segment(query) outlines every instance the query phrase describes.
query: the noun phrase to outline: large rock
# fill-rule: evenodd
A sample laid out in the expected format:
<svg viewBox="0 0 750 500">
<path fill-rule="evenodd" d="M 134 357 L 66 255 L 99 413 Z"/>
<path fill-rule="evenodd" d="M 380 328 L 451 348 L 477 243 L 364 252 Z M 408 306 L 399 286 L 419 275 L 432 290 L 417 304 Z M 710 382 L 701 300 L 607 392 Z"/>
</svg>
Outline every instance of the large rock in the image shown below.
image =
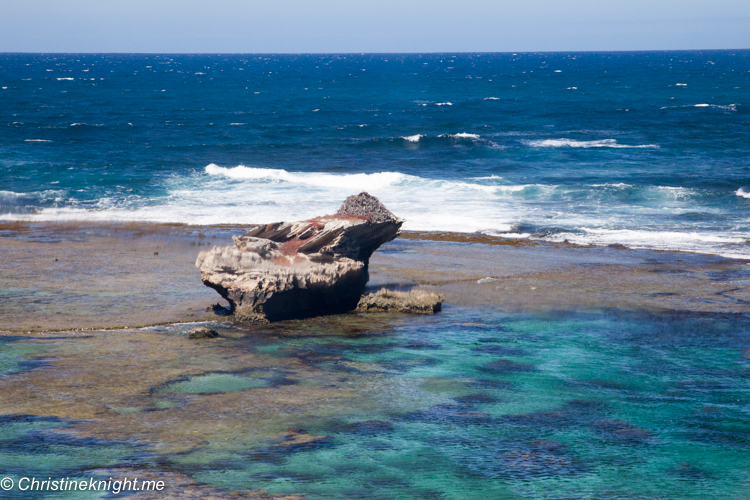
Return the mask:
<svg viewBox="0 0 750 500">
<path fill-rule="evenodd" d="M 282 222 L 255 226 L 242 236 L 234 238 L 235 246 L 217 247 L 199 254 L 196 265 L 200 270 L 204 284 L 214 289 L 230 303 L 233 314 L 239 320 L 257 323 L 345 312 L 355 309 L 369 279 L 368 266 L 369 258 L 378 247 L 396 237 L 404 221 L 394 216 L 375 198 L 364 192 L 356 196 L 349 196 L 336 214 L 299 222 Z"/>
</svg>

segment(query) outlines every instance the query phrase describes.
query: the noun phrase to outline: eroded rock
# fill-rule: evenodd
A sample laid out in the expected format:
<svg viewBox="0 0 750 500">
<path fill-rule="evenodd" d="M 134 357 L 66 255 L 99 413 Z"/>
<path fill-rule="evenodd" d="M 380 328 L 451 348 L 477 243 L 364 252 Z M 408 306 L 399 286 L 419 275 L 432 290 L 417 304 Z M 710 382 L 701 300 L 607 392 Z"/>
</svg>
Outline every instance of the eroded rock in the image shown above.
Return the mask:
<svg viewBox="0 0 750 500">
<path fill-rule="evenodd" d="M 232 313 L 238 320 L 255 323 L 262 323 L 346 312 L 356 308 L 369 277 L 368 268 L 369 258 L 378 247 L 396 237 L 404 221 L 394 216 L 375 198 L 364 192 L 356 196 L 349 196 L 336 214 L 298 222 L 281 222 L 255 226 L 240 237 L 235 237 L 233 246 L 214 248 L 199 255 L 195 265 L 200 269 L 204 284 L 214 289 L 230 303 Z"/>
<path fill-rule="evenodd" d="M 360 300 L 357 306 L 357 310 L 361 312 L 396 311 L 405 313 L 426 314 L 432 314 L 440 311 L 445 298 L 444 294 L 419 290 L 413 290 L 408 292 L 390 291 L 384 288 L 377 292 L 365 295 Z"/>
<path fill-rule="evenodd" d="M 201 339 L 212 338 L 216 338 L 220 335 L 216 331 L 210 328 L 206 327 L 199 327 L 192 329 L 189 333 L 189 339 Z"/>
</svg>

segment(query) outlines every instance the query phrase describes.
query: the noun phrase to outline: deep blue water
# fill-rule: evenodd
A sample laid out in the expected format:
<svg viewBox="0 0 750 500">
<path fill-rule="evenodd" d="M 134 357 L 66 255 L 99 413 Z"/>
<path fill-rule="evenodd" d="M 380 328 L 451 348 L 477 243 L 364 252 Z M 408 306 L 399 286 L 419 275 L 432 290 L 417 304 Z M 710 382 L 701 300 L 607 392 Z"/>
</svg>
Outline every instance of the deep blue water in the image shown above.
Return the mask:
<svg viewBox="0 0 750 500">
<path fill-rule="evenodd" d="M 316 55 L 0 55 L 0 220 L 37 219 L 149 220 L 206 224 L 225 222 L 255 223 L 332 213 L 344 197 L 364 189 L 381 198 L 394 213 L 407 219 L 404 229 L 463 231 L 574 242 L 688 250 L 749 258 L 750 158 L 750 51 L 707 51 L 703 52 Z"/>
</svg>

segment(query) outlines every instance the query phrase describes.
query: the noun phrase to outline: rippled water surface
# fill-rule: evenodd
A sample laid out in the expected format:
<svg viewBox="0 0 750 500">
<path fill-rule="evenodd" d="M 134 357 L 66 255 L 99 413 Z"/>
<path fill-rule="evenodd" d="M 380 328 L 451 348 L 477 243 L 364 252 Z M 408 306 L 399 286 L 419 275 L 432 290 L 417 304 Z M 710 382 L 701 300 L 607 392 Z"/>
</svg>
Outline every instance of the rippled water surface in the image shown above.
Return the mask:
<svg viewBox="0 0 750 500">
<path fill-rule="evenodd" d="M 355 55 L 46 55 L 0 54 L 0 220 L 82 219 L 244 224 L 305 218 L 333 212 L 346 196 L 366 188 L 406 221 L 405 230 L 480 231 L 512 237 L 649 248 L 688 250 L 747 258 L 750 151 L 750 51 L 699 51 L 695 52 Z"/>
<path fill-rule="evenodd" d="M 612 311 L 506 314 L 447 306 L 445 312 L 431 317 L 360 317 L 355 315 L 291 323 L 253 334 L 222 323 L 215 327 L 226 337 L 191 355 L 190 361 L 202 375 L 143 385 L 137 406 L 124 394 L 122 405 L 96 416 L 104 426 L 109 418 L 144 420 L 151 414 L 175 428 L 192 427 L 198 435 L 214 428 L 215 436 L 177 453 L 166 450 L 167 437 L 112 439 L 87 439 L 86 425 L 66 418 L 7 416 L 0 421 L 0 468 L 8 474 L 83 475 L 88 470 L 124 464 L 136 470 L 153 468 L 177 471 L 199 481 L 228 490 L 263 489 L 273 494 L 300 493 L 311 499 L 640 498 L 745 498 L 748 487 L 750 464 L 749 364 L 750 324 L 744 315 L 653 314 Z M 56 360 L 90 353 L 85 339 L 44 342 L 11 338 L 3 345 L 9 355 L 25 361 L 43 355 L 51 378 L 55 376 Z M 176 325 L 142 330 L 159 349 L 178 349 L 187 326 Z M 253 357 L 255 365 L 218 370 L 209 363 L 228 352 Z M 3 361 L 5 392 L 12 389 L 14 377 L 33 374 L 42 368 Z M 75 438 L 49 435 L 50 428 L 79 429 Z M 279 406 L 274 410 L 263 410 L 265 393 Z M 72 398 L 81 388 L 73 383 L 66 390 Z M 287 429 L 280 434 L 261 435 L 271 428 Z"/>
</svg>

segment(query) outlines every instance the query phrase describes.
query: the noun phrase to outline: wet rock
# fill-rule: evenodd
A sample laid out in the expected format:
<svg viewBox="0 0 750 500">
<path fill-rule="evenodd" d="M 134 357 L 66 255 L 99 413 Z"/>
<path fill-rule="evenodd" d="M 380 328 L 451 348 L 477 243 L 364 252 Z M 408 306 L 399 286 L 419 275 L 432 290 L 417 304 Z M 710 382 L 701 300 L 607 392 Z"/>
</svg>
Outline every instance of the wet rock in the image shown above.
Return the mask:
<svg viewBox="0 0 750 500">
<path fill-rule="evenodd" d="M 395 311 L 404 313 L 423 314 L 432 314 L 440 311 L 445 298 L 444 294 L 419 290 L 413 290 L 408 292 L 390 291 L 384 288 L 375 293 L 368 294 L 362 297 L 357 306 L 358 312 L 380 312 Z"/>
<path fill-rule="evenodd" d="M 220 335 L 216 331 L 207 327 L 199 327 L 192 329 L 189 333 L 189 339 L 199 339 L 216 338 Z"/>
<path fill-rule="evenodd" d="M 196 265 L 200 270 L 204 284 L 214 289 L 229 302 L 235 318 L 243 322 L 262 323 L 346 312 L 356 308 L 369 277 L 368 268 L 369 258 L 378 247 L 396 237 L 404 221 L 394 216 L 375 198 L 366 193 L 347 198 L 335 215 L 319 217 L 302 222 L 282 222 L 255 226 L 242 236 L 234 238 L 235 246 L 217 247 L 199 254 Z"/>
</svg>

